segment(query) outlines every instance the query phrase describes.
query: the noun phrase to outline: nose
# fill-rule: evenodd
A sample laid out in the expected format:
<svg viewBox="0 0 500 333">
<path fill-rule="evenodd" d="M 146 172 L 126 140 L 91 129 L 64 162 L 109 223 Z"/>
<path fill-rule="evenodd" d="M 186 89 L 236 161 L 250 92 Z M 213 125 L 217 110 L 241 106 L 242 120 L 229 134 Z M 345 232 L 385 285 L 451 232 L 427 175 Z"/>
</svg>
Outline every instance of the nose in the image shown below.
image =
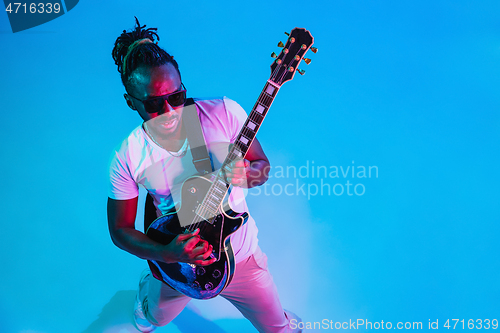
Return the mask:
<svg viewBox="0 0 500 333">
<path fill-rule="evenodd" d="M 164 104 L 163 107 L 159 113 L 158 111 L 158 115 L 165 114 L 163 113 L 169 112 L 173 110 L 174 110 L 172 106 L 166 101 L 168 100 L 164 100 Z"/>
</svg>

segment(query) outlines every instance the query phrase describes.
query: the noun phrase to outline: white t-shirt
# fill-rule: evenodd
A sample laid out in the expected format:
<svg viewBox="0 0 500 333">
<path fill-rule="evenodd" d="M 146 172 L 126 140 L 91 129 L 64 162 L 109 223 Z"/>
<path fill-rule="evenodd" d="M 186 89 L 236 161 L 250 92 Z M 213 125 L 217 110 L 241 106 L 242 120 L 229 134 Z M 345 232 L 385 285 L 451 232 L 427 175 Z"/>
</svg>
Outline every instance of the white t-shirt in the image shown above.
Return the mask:
<svg viewBox="0 0 500 333">
<path fill-rule="evenodd" d="M 180 186 L 184 180 L 197 173 L 192 161 L 192 156 L 189 148 L 183 157 L 175 157 L 157 144 L 146 134 L 143 128 L 139 126 L 130 134 L 114 152 L 111 159 L 109 197 L 118 200 L 127 200 L 137 197 L 139 192 L 138 185 L 144 187 L 154 199 L 157 215 L 162 215 L 157 206 L 161 203 L 170 207 L 179 203 L 179 194 Z M 247 117 L 245 111 L 234 101 L 224 97 L 217 99 L 195 99 L 199 117 L 207 147 L 215 169 L 219 169 L 228 153 L 228 144 L 235 141 Z M 257 234 L 258 230 L 252 217 L 250 215 L 247 222 L 234 233 L 231 238 L 236 264 L 252 254 L 258 246 Z M 232 187 L 229 199 L 230 207 L 237 212 L 249 212 L 245 200 L 245 191 L 239 187 Z"/>
</svg>

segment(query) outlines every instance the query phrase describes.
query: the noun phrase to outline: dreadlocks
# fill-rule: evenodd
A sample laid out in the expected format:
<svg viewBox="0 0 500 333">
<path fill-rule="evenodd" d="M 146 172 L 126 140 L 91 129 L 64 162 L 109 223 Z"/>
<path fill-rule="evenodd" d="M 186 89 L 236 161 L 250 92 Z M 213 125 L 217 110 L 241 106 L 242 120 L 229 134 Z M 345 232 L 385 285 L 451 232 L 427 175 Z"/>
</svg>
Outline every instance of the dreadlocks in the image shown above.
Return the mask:
<svg viewBox="0 0 500 333">
<path fill-rule="evenodd" d="M 112 52 L 112 56 L 117 66 L 118 71 L 121 75 L 122 82 L 126 88 L 129 82 L 129 77 L 134 70 L 141 66 L 153 67 L 157 67 L 170 62 L 176 68 L 180 75 L 179 66 L 172 56 L 162 49 L 157 44 L 160 39 L 156 32 L 157 28 L 151 28 L 145 29 L 146 25 L 141 26 L 137 18 L 135 16 L 136 24 L 135 29 L 129 32 L 124 31 L 116 40 Z M 155 39 L 157 40 L 155 44 Z"/>
</svg>

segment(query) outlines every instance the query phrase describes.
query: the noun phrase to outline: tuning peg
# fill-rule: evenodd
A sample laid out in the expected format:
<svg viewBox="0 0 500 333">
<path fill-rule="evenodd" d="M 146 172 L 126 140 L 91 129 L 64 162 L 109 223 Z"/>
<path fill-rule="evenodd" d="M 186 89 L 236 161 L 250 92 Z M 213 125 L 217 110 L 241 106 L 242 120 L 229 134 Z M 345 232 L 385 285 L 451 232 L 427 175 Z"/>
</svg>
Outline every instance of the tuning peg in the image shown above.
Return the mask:
<svg viewBox="0 0 500 333">
<path fill-rule="evenodd" d="M 300 75 L 304 75 L 305 74 L 305 70 L 299 69 L 298 70 L 298 71 Z"/>
<path fill-rule="evenodd" d="M 304 62 L 308 65 L 311 63 L 311 59 L 307 58 L 303 58 Z"/>
<path fill-rule="evenodd" d="M 318 49 L 315 47 L 311 47 L 310 49 L 313 53 L 317 53 Z"/>
<path fill-rule="evenodd" d="M 281 48 L 285 46 L 282 42 L 281 40 L 278 44 L 278 47 L 282 47 Z"/>
<path fill-rule="evenodd" d="M 275 52 L 272 52 L 271 57 L 273 58 L 277 58 L 278 57 Z"/>
<path fill-rule="evenodd" d="M 291 35 L 287 32 L 285 32 L 284 31 L 285 35 L 289 36 Z"/>
</svg>

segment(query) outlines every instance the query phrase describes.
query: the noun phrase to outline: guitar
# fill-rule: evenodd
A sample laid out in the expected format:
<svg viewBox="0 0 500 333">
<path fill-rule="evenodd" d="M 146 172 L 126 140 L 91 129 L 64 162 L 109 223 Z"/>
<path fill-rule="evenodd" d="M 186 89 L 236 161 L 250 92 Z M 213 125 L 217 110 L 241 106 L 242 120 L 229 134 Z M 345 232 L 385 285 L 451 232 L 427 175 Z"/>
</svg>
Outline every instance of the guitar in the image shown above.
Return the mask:
<svg viewBox="0 0 500 333">
<path fill-rule="evenodd" d="M 179 209 L 170 211 L 154 220 L 146 230 L 146 236 L 162 244 L 169 244 L 177 235 L 200 228 L 199 236 L 213 246 L 213 250 L 210 257 L 218 260 L 207 266 L 197 266 L 193 264 L 180 262 L 174 263 L 167 263 L 156 261 L 148 261 L 153 275 L 180 292 L 192 298 L 207 299 L 217 296 L 231 281 L 235 269 L 234 256 L 229 236 L 247 221 L 248 214 L 234 212 L 229 206 L 226 196 L 230 185 L 226 180 L 225 172 L 230 170 L 229 165 L 235 160 L 244 158 L 282 84 L 293 79 L 296 71 L 303 75 L 303 70 L 297 70 L 298 65 L 303 59 L 308 65 L 311 59 L 303 58 L 305 54 L 311 47 L 314 40 L 309 31 L 302 28 L 295 28 L 291 32 L 285 45 L 281 42 L 277 45 L 283 48 L 279 56 L 273 52 L 271 56 L 276 59 L 271 66 L 271 75 L 222 165 L 218 171 L 210 175 L 190 177 L 182 183 L 180 194 L 181 204 Z M 312 47 L 312 52 L 316 53 L 317 49 Z"/>
</svg>

